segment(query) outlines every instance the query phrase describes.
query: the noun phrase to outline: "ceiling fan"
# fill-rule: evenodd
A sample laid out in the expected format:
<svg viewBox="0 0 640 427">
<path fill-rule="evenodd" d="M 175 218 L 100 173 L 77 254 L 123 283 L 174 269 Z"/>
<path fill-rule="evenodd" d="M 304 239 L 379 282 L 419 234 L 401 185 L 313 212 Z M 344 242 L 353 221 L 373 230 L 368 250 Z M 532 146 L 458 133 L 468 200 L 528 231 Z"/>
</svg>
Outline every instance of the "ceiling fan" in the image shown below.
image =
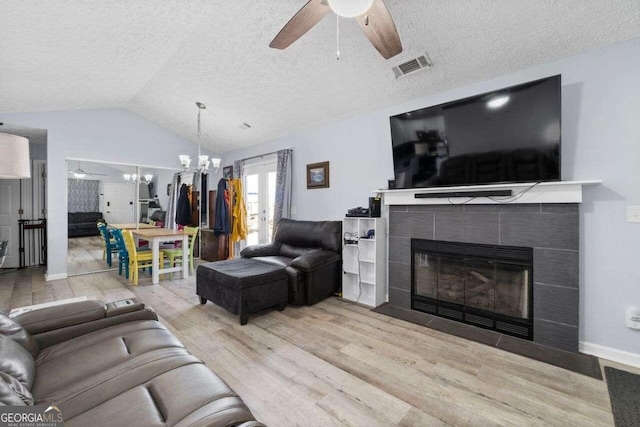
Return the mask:
<svg viewBox="0 0 640 427">
<path fill-rule="evenodd" d="M 331 11 L 341 17 L 355 18 L 368 39 L 384 58 L 388 59 L 402 52 L 402 44 L 394 22 L 383 0 L 311 0 L 300 9 L 282 29 L 270 44 L 270 48 L 285 49 L 305 34 L 327 15 Z"/>
<path fill-rule="evenodd" d="M 88 172 L 83 170 L 81 166 L 80 162 L 78 162 L 78 167 L 76 170 L 72 171 L 68 171 L 68 173 L 73 175 L 74 178 L 80 179 L 84 178 L 89 175 L 92 176 L 108 176 L 105 174 Z"/>
</svg>

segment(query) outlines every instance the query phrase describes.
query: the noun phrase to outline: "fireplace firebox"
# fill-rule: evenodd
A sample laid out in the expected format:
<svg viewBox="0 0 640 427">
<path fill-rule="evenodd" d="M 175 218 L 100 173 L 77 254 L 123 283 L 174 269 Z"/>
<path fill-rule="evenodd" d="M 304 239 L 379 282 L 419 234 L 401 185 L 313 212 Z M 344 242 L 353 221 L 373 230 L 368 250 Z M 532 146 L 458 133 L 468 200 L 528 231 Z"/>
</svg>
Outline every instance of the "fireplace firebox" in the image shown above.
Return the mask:
<svg viewBox="0 0 640 427">
<path fill-rule="evenodd" d="M 412 259 L 412 281 L 411 304 L 412 309 L 485 328 L 533 341 L 533 248 L 416 239 L 411 239 Z"/>
</svg>

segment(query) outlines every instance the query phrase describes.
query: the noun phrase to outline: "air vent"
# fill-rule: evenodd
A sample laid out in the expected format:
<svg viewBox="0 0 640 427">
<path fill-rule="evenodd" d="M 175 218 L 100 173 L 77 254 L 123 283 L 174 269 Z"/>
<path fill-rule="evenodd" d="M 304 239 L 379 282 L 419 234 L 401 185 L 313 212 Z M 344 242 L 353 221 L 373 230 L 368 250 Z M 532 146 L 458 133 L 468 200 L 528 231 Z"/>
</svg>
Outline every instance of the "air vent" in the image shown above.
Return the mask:
<svg viewBox="0 0 640 427">
<path fill-rule="evenodd" d="M 499 321 L 496 321 L 496 330 L 501 331 L 513 335 L 525 337 L 531 340 L 532 335 L 528 327 L 524 326 L 520 326 Z"/>
<path fill-rule="evenodd" d="M 471 314 L 467 313 L 466 315 L 465 313 L 465 320 L 469 323 L 470 323 L 489 328 L 493 328 L 493 320 L 488 318 Z"/>
<path fill-rule="evenodd" d="M 429 313 L 436 314 L 437 313 L 437 309 L 435 305 L 423 303 L 424 302 L 414 301 L 414 308 L 421 311 Z"/>
<path fill-rule="evenodd" d="M 396 79 L 416 72 L 427 68 L 433 65 L 427 54 L 426 54 L 410 60 L 392 68 Z"/>
<path fill-rule="evenodd" d="M 444 317 L 447 317 L 458 320 L 463 320 L 463 312 L 458 310 L 446 308 L 444 307 L 438 307 L 438 314 Z"/>
</svg>

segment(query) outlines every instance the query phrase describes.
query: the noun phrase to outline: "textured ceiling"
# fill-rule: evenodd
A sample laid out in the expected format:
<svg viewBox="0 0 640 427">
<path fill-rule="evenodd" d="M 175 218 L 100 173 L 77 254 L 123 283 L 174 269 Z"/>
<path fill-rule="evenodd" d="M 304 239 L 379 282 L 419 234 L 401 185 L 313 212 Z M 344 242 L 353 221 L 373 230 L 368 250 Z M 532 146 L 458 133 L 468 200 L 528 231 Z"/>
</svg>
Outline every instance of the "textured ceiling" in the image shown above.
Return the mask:
<svg viewBox="0 0 640 427">
<path fill-rule="evenodd" d="M 257 1 L 253 0 L 111 0 L 107 1 L 51 0 L 12 0 L 0 2 L 0 111 L 6 112 L 115 107 L 126 108 L 195 141 L 196 99 L 208 105 L 203 117 L 203 143 L 220 153 L 388 106 L 407 100 L 640 36 L 640 1 L 628 0 L 385 0 L 396 22 L 404 47 L 404 53 L 388 61 L 379 56 L 353 20 L 341 19 L 341 60 L 336 62 L 336 18 L 330 15 L 286 51 L 271 50 L 267 44 L 306 0 Z M 395 81 L 391 67 L 427 51 L 435 66 L 426 72 Z M 243 121 L 252 124 L 252 130 L 242 130 L 238 127 Z"/>
</svg>

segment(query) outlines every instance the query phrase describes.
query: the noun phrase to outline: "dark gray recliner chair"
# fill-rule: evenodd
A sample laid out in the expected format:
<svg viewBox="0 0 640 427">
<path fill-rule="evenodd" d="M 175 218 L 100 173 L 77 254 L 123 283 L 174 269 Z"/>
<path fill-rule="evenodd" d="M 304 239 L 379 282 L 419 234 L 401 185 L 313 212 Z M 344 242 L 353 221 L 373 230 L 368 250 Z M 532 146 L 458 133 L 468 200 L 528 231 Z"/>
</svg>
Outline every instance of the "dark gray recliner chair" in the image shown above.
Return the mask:
<svg viewBox="0 0 640 427">
<path fill-rule="evenodd" d="M 341 288 L 341 263 L 342 223 L 338 221 L 299 221 L 288 219 L 281 219 L 277 226 L 274 241 L 271 243 L 251 246 L 244 249 L 241 253 L 242 258 L 252 258 L 256 260 L 285 267 L 288 278 L 289 296 L 289 303 L 299 305 L 312 305 L 332 295 Z"/>
</svg>

